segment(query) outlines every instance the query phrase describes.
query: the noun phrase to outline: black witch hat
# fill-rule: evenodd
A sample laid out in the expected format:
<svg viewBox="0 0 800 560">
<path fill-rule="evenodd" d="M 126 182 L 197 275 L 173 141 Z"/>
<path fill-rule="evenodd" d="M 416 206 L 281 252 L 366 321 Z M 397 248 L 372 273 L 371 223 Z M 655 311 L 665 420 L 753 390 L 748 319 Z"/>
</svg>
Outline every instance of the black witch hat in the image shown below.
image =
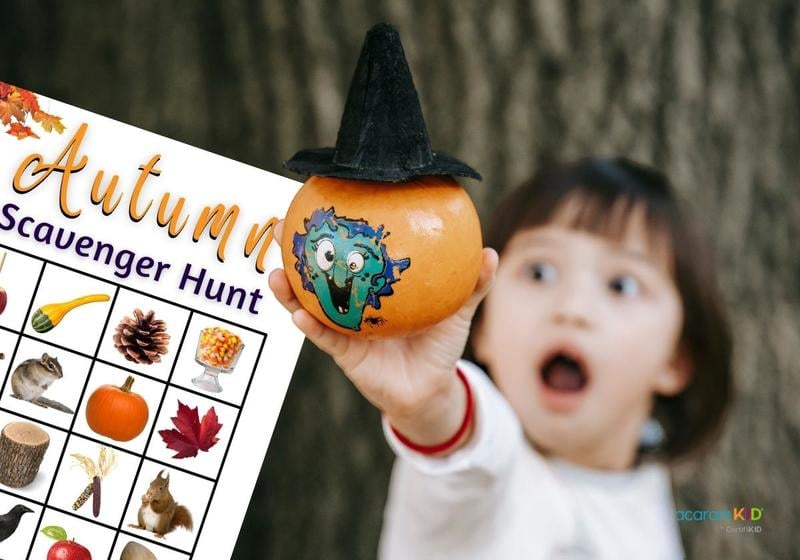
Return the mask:
<svg viewBox="0 0 800 560">
<path fill-rule="evenodd" d="M 392 182 L 404 181 L 413 177 L 431 175 L 446 175 L 482 178 L 474 169 L 444 153 L 432 150 L 418 97 L 397 31 L 387 23 L 375 25 L 367 34 L 350 88 L 335 147 L 301 150 L 283 165 L 290 170 L 302 174 L 352 179 Z"/>
</svg>

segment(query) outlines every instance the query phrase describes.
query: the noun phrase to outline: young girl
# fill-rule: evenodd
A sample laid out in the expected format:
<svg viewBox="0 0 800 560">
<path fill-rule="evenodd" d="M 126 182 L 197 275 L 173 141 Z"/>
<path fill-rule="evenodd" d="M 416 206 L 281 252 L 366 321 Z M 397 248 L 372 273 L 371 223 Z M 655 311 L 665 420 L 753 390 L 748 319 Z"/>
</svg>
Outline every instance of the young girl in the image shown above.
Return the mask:
<svg viewBox="0 0 800 560">
<path fill-rule="evenodd" d="M 622 159 L 589 159 L 545 170 L 510 195 L 500 206 L 486 242 L 498 252 L 485 248 L 482 272 L 472 298 L 452 317 L 415 337 L 372 341 L 344 336 L 324 327 L 298 305 L 281 270 L 270 275 L 270 286 L 308 338 L 333 357 L 364 396 L 384 412 L 384 433 L 398 457 L 393 474 L 380 549 L 383 559 L 524 559 L 547 558 L 670 559 L 683 557 L 668 473 L 663 463 L 691 453 L 716 434 L 731 394 L 731 339 L 709 255 L 676 201 L 666 178 L 656 170 Z M 474 363 L 459 359 L 469 338 Z"/>
</svg>

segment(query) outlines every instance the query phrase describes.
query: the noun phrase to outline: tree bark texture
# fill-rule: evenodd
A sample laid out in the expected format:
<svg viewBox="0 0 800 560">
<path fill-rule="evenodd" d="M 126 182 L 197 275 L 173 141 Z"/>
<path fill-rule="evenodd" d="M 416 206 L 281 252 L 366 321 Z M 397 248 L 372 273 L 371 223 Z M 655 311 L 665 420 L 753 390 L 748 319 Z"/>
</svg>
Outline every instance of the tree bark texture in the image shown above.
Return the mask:
<svg viewBox="0 0 800 560">
<path fill-rule="evenodd" d="M 639 2 L 628 0 L 388 0 L 281 0 L 171 3 L 131 0 L 122 2 L 47 3 L 34 1 L 9 3 L 3 13 L 1 79 L 99 113 L 280 174 L 282 162 L 300 148 L 333 145 L 349 83 L 366 29 L 378 21 L 389 21 L 400 29 L 434 146 L 467 162 L 483 173 L 485 181 L 465 183 L 485 219 L 501 195 L 548 160 L 619 153 L 664 168 L 711 234 L 734 327 L 737 399 L 720 443 L 704 462 L 674 472 L 678 508 L 714 509 L 756 505 L 764 509 L 762 534 L 731 535 L 712 522 L 680 525 L 689 558 L 798 558 L 796 524 L 800 511 L 797 487 L 800 482 L 800 218 L 800 5 L 794 0 L 654 0 Z M 356 392 L 331 361 L 306 344 L 289 391 L 237 548 L 235 558 L 350 559 L 375 557 L 392 456 L 381 436 L 378 414 Z"/>
</svg>

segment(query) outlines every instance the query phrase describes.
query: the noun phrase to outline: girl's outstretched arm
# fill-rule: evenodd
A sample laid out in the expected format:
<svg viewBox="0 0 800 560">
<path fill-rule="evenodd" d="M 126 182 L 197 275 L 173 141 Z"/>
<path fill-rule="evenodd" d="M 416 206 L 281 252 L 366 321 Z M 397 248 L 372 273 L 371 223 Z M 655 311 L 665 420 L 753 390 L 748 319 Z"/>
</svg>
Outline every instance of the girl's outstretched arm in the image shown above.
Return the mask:
<svg viewBox="0 0 800 560">
<path fill-rule="evenodd" d="M 472 295 L 456 313 L 438 324 L 422 332 L 407 337 L 371 340 L 344 335 L 325 326 L 300 306 L 282 269 L 276 269 L 270 274 L 269 285 L 279 302 L 292 313 L 292 320 L 311 342 L 332 357 L 359 391 L 374 405 L 385 413 L 391 425 L 411 441 L 424 446 L 437 444 L 450 438 L 458 429 L 464 417 L 467 401 L 466 391 L 455 374 L 456 362 L 462 354 L 468 338 L 472 319 L 479 304 L 491 287 L 497 267 L 498 257 L 494 249 L 484 248 L 482 255 L 483 260 L 480 275 Z M 275 237 L 279 244 L 283 222 L 275 228 Z M 447 451 L 452 452 L 469 439 L 468 433 L 461 442 Z"/>
</svg>

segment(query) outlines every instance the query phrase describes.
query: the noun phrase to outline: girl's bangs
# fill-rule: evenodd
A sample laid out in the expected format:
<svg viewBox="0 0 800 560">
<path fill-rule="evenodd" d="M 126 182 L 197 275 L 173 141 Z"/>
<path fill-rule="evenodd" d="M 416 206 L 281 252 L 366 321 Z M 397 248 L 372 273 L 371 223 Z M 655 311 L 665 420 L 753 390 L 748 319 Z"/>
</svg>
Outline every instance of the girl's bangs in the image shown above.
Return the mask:
<svg viewBox="0 0 800 560">
<path fill-rule="evenodd" d="M 655 197 L 647 193 L 625 192 L 613 192 L 603 189 L 576 186 L 569 189 L 561 189 L 539 197 L 536 204 L 522 206 L 526 211 L 519 222 L 519 229 L 524 229 L 556 224 L 569 228 L 601 236 L 619 244 L 623 241 L 637 222 L 642 224 L 649 251 L 656 255 L 665 255 L 672 271 L 673 252 L 675 240 L 673 223 L 670 219 L 668 208 Z"/>
</svg>

